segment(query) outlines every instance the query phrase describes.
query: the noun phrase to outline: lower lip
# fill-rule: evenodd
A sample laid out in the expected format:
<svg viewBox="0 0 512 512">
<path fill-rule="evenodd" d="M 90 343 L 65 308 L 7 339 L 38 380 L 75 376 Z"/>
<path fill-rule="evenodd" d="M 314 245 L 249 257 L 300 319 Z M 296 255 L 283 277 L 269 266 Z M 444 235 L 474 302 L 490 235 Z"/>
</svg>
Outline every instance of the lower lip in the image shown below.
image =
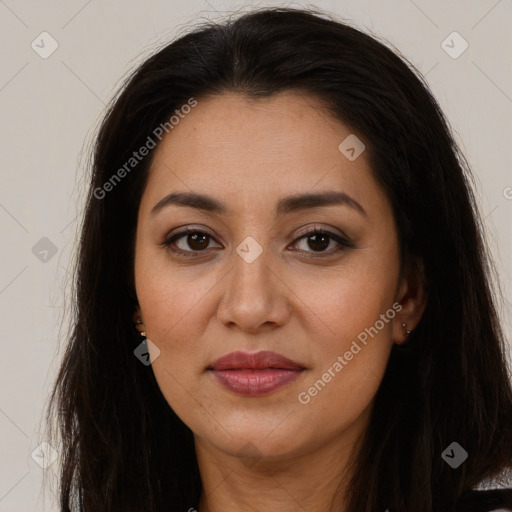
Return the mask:
<svg viewBox="0 0 512 512">
<path fill-rule="evenodd" d="M 293 381 L 299 377 L 303 370 L 271 369 L 255 370 L 224 370 L 220 371 L 214 370 L 210 370 L 220 384 L 229 390 L 240 395 L 251 396 L 259 396 L 267 394 L 280 388 Z"/>
</svg>

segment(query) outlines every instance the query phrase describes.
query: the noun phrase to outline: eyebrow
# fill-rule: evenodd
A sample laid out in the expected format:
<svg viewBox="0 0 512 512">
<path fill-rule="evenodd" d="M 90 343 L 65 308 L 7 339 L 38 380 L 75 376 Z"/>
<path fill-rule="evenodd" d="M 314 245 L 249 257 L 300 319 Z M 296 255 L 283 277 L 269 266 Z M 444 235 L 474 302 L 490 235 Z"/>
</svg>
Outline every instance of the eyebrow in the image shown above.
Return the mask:
<svg viewBox="0 0 512 512">
<path fill-rule="evenodd" d="M 330 191 L 318 193 L 307 193 L 290 196 L 282 199 L 277 203 L 276 214 L 281 215 L 297 211 L 335 205 L 342 205 L 349 206 L 365 216 L 368 215 L 361 204 L 344 192 Z M 153 216 L 167 206 L 174 205 L 193 208 L 213 213 L 222 214 L 227 214 L 228 210 L 225 205 L 214 198 L 203 194 L 183 192 L 177 192 L 169 194 L 160 200 L 150 211 Z"/>
</svg>

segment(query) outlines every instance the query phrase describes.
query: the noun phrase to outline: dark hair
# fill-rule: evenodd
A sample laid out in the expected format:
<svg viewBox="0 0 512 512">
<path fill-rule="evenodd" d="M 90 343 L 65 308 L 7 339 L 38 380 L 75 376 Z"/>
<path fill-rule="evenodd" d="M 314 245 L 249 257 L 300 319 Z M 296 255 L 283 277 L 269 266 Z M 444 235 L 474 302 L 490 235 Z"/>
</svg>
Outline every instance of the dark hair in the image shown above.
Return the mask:
<svg viewBox="0 0 512 512">
<path fill-rule="evenodd" d="M 315 9 L 270 8 L 257 10 L 222 23 L 207 23 L 164 47 L 137 67 L 112 101 L 97 135 L 89 194 L 81 234 L 77 269 L 72 332 L 51 397 L 47 418 L 50 423 L 55 406 L 61 443 L 60 511 L 108 512 L 185 510 L 197 505 L 201 487 L 192 432 L 175 414 L 162 395 L 151 367 L 142 365 L 132 352 L 141 343 L 132 321 L 136 300 L 133 275 L 133 258 L 138 209 L 152 159 L 152 152 L 100 198 L 98 192 L 171 115 L 190 100 L 232 91 L 252 97 L 268 97 L 282 91 L 294 91 L 317 99 L 364 141 L 373 173 L 392 203 L 400 243 L 401 263 L 421 261 L 428 301 L 422 318 L 405 347 L 393 346 L 388 366 L 375 400 L 371 422 L 354 466 L 354 475 L 349 488 L 349 511 L 374 512 L 388 507 L 394 512 L 425 512 L 457 510 L 478 483 L 512 467 L 512 395 L 503 335 L 498 320 L 491 278 L 494 271 L 485 248 L 483 230 L 471 186 L 471 174 L 438 105 L 414 67 L 378 40 Z M 453 470 L 440 455 L 455 440 L 470 454 L 461 466 Z"/>
</svg>

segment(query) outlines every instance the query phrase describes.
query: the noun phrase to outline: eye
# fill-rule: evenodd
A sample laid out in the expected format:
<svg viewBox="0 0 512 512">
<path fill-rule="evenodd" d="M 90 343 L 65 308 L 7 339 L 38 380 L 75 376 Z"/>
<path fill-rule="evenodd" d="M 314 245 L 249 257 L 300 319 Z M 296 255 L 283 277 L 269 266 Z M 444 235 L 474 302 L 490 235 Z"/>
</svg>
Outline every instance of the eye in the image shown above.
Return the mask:
<svg viewBox="0 0 512 512">
<path fill-rule="evenodd" d="M 204 231 L 197 229 L 187 228 L 169 237 L 164 240 L 161 245 L 168 248 L 171 251 L 180 255 L 187 256 L 200 256 L 200 253 L 208 248 L 210 240 L 214 238 Z"/>
<path fill-rule="evenodd" d="M 307 232 L 297 239 L 296 246 L 297 242 L 304 241 L 306 246 L 313 250 L 298 249 L 303 252 L 310 253 L 310 257 L 325 257 L 337 253 L 345 248 L 353 247 L 353 244 L 347 239 L 337 234 L 324 230 L 319 230 L 316 228 Z M 327 251 L 326 249 L 331 246 L 332 241 L 339 246 Z"/>
</svg>

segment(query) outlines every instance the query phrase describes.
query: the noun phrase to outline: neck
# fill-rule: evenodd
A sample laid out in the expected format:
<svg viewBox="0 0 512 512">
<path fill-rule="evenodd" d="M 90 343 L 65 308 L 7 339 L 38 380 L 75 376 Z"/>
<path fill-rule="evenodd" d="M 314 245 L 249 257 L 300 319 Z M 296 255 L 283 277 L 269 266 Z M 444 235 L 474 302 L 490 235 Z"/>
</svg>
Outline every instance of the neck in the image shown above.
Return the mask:
<svg viewBox="0 0 512 512">
<path fill-rule="evenodd" d="M 198 512 L 240 512 L 254 510 L 271 510 L 275 512 L 288 512 L 292 510 L 300 510 L 304 512 L 330 512 L 334 510 L 346 512 L 346 492 L 350 477 L 349 464 L 354 448 L 358 443 L 356 438 L 347 437 L 345 432 L 343 438 L 295 455 L 286 454 L 274 457 L 251 454 L 250 445 L 238 451 L 238 455 L 232 455 L 218 449 L 203 439 L 196 438 L 196 450 L 202 482 L 202 492 L 200 498 Z M 244 458 L 240 453 L 247 454 Z"/>
</svg>

